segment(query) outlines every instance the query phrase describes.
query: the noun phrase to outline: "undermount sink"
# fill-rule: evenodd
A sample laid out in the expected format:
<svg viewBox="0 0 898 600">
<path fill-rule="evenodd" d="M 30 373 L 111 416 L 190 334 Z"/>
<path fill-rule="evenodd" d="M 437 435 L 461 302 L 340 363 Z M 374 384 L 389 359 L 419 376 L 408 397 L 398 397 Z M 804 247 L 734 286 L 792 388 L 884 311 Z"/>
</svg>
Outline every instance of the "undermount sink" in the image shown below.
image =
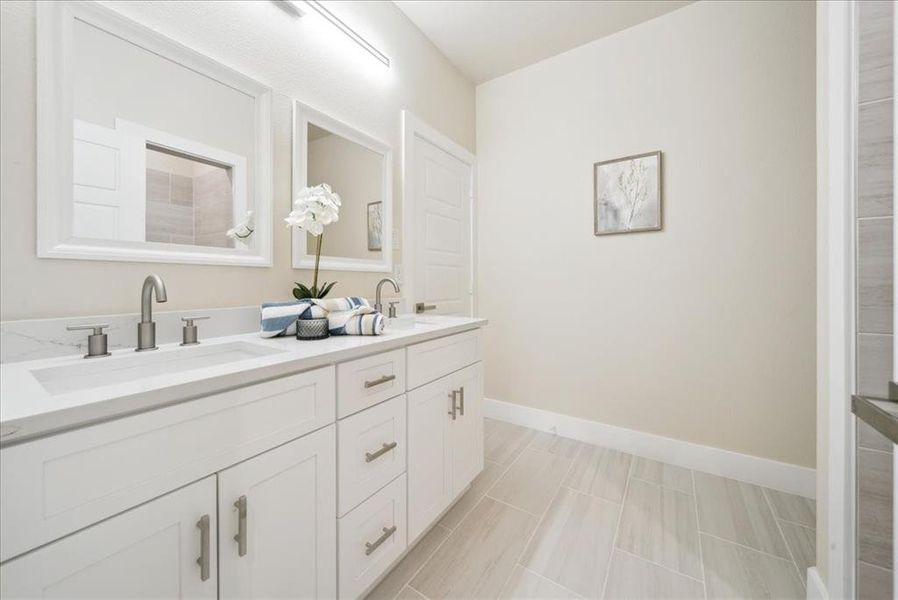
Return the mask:
<svg viewBox="0 0 898 600">
<path fill-rule="evenodd" d="M 246 342 L 231 342 L 222 344 L 196 346 L 85 361 L 79 363 L 33 370 L 32 374 L 49 393 L 54 395 L 111 385 L 120 384 L 142 379 L 231 363 L 277 354 L 280 350 Z"/>
</svg>

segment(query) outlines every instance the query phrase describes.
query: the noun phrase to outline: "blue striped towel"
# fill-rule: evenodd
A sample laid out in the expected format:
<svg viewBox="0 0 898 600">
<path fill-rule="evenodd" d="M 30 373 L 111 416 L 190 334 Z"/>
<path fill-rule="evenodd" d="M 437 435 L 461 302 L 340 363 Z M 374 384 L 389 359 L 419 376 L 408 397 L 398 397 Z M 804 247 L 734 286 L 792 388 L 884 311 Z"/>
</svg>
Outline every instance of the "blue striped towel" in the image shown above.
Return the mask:
<svg viewBox="0 0 898 600">
<path fill-rule="evenodd" d="M 307 319 L 316 318 L 322 318 L 328 316 L 327 310 L 315 304 L 309 299 L 300 300 L 263 303 L 261 307 L 261 337 L 268 338 L 286 335 L 296 335 L 296 319 L 301 318 Z"/>
<path fill-rule="evenodd" d="M 329 321 L 329 330 L 331 335 L 381 335 L 386 324 L 383 315 L 375 310 L 363 297 L 344 297 L 329 299 L 308 299 L 289 301 L 263 303 L 261 309 L 261 336 L 267 338 L 285 335 L 296 335 L 296 320 L 327 317 Z"/>
</svg>

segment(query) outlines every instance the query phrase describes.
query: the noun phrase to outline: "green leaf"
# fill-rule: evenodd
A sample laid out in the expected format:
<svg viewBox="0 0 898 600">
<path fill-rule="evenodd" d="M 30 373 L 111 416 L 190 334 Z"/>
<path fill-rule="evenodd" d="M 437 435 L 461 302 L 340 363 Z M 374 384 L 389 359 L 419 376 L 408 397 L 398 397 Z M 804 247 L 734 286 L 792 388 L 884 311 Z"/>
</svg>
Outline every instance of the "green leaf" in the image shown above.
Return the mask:
<svg viewBox="0 0 898 600">
<path fill-rule="evenodd" d="M 325 283 L 324 285 L 323 283 L 322 289 L 320 292 L 319 298 L 324 298 L 336 284 L 338 282 L 332 282 L 329 284 Z"/>
<path fill-rule="evenodd" d="M 314 297 L 311 290 L 306 286 L 301 283 L 295 282 L 296 287 L 293 291 L 293 294 L 296 299 L 305 299 Z"/>
</svg>

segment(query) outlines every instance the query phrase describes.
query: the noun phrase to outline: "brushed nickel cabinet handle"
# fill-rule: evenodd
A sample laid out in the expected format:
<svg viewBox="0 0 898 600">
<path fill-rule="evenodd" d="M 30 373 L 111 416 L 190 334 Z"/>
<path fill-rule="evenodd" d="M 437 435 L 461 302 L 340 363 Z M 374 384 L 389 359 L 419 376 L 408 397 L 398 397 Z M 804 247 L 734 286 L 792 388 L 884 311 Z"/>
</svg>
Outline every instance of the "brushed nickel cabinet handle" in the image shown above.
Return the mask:
<svg viewBox="0 0 898 600">
<path fill-rule="evenodd" d="M 238 543 L 238 554 L 241 558 L 247 554 L 247 499 L 245 495 L 241 495 L 233 505 L 238 511 L 238 533 L 234 536 L 234 540 Z"/>
<path fill-rule="evenodd" d="M 465 412 L 464 390 L 464 386 L 459 387 L 460 406 L 459 411 L 461 416 L 464 416 Z"/>
<path fill-rule="evenodd" d="M 210 576 L 210 516 L 207 514 L 201 517 L 196 526 L 200 531 L 200 555 L 196 561 L 200 568 L 200 573 L 201 581 L 207 581 Z"/>
<path fill-rule="evenodd" d="M 369 463 L 375 460 L 393 449 L 397 446 L 397 442 L 394 441 L 390 443 L 384 443 L 380 449 L 372 453 L 366 452 L 365 456 L 366 458 L 366 462 Z"/>
<path fill-rule="evenodd" d="M 447 413 L 451 416 L 453 421 L 457 419 L 457 413 L 456 396 L 458 392 L 457 390 L 452 390 L 449 395 L 451 402 L 451 410 Z"/>
<path fill-rule="evenodd" d="M 372 553 L 396 532 L 397 528 L 394 524 L 394 526 L 387 528 L 383 528 L 383 533 L 378 539 L 373 542 L 365 542 L 366 550 L 365 552 L 366 556 Z"/>
<path fill-rule="evenodd" d="M 396 379 L 396 375 L 394 374 L 382 376 L 372 381 L 365 381 L 364 386 L 366 389 L 380 385 Z"/>
</svg>

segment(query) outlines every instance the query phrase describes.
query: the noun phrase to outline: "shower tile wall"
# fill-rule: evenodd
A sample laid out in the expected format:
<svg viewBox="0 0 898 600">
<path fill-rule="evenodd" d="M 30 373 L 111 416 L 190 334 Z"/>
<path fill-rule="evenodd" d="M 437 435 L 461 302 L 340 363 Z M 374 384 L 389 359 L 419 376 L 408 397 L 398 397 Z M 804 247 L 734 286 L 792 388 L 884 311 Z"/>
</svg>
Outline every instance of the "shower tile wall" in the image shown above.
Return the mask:
<svg viewBox="0 0 898 600">
<path fill-rule="evenodd" d="M 857 205 L 857 392 L 886 398 L 892 373 L 893 323 L 893 70 L 893 4 L 889 1 L 864 1 L 858 3 L 858 44 Z M 892 598 L 892 444 L 872 428 L 859 421 L 857 433 L 857 598 L 866 599 Z"/>
<path fill-rule="evenodd" d="M 186 244 L 194 245 L 194 213 L 193 178 L 147 168 L 146 173 L 146 184 L 147 188 L 146 201 L 146 241 Z"/>
<path fill-rule="evenodd" d="M 224 169 L 214 169 L 193 177 L 184 176 L 147 167 L 146 174 L 146 241 L 218 247 L 233 247 L 233 241 L 224 234 L 233 226 L 232 208 L 233 195 L 230 177 Z"/>
</svg>

